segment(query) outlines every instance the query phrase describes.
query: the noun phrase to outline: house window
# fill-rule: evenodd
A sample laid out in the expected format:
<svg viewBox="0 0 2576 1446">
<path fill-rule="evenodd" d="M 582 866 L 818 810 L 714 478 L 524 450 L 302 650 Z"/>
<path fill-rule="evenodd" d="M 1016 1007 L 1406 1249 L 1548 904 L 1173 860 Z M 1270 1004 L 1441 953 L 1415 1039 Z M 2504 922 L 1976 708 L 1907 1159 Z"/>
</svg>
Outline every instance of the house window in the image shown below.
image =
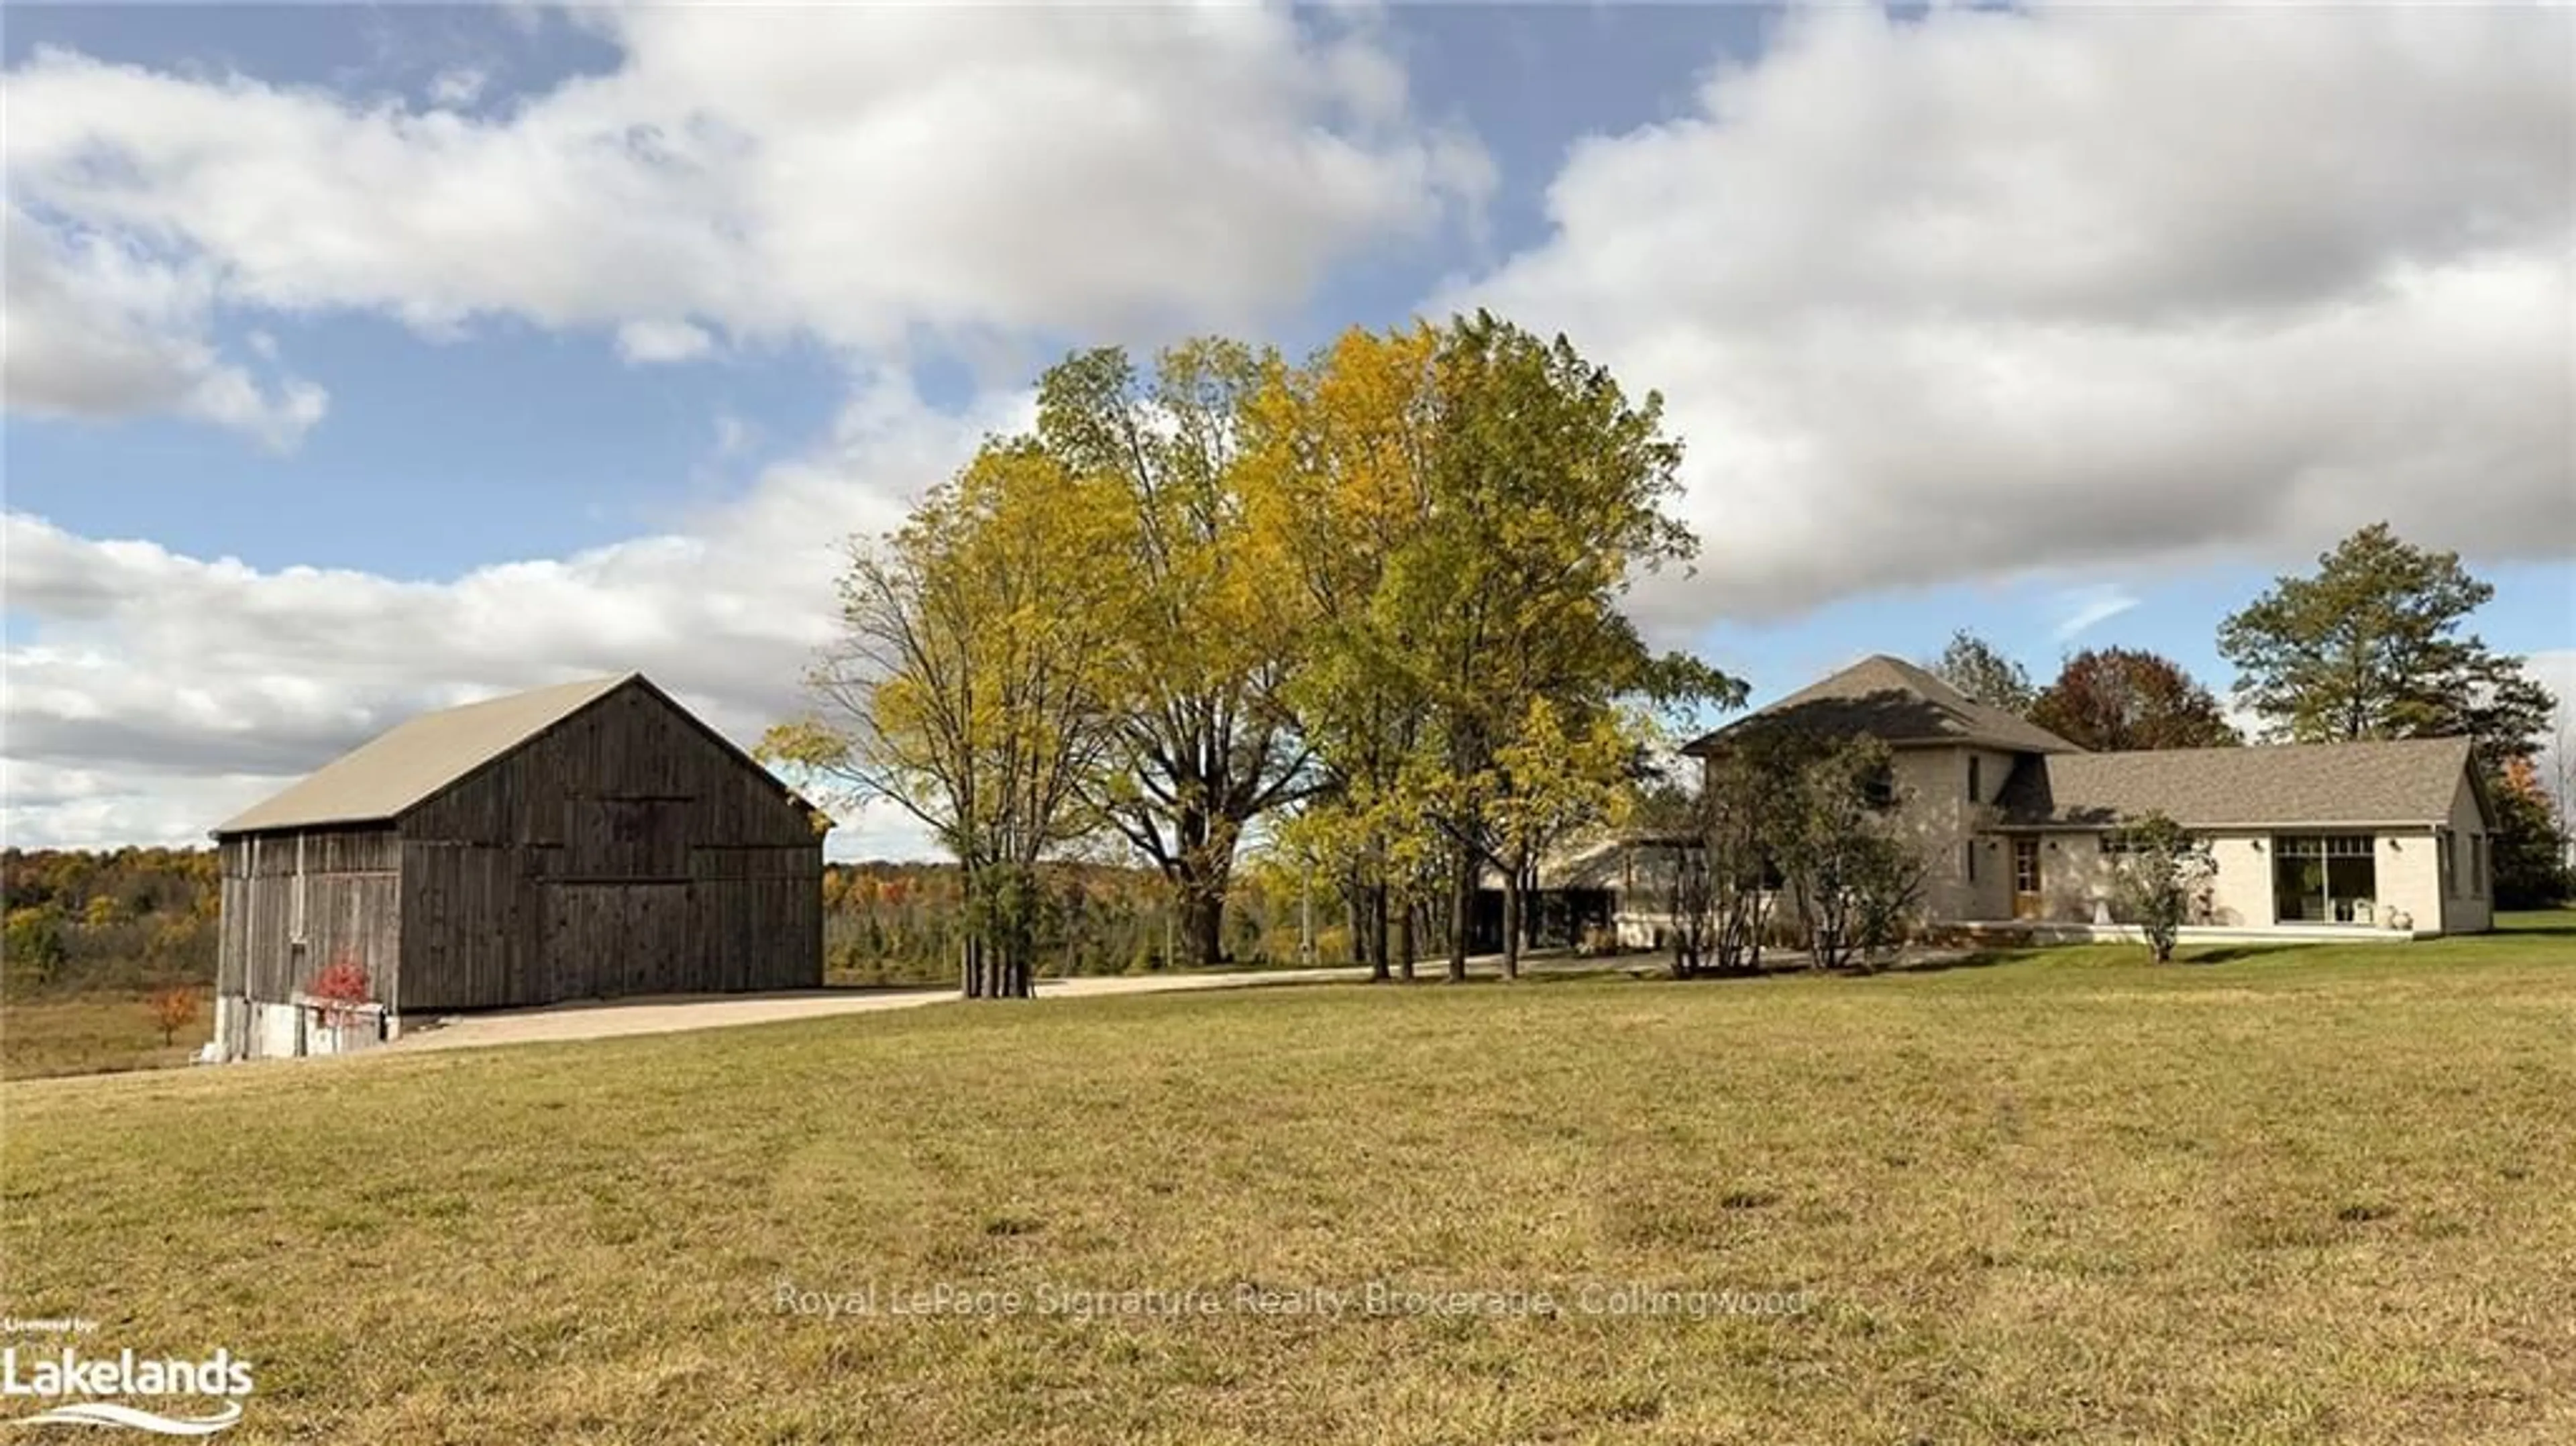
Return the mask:
<svg viewBox="0 0 2576 1446">
<path fill-rule="evenodd" d="M 1884 810 L 1893 807 L 1896 801 L 1895 783 L 1892 770 L 1883 768 L 1873 772 L 1863 781 L 1862 790 L 1865 801 L 1873 809 Z"/>
<path fill-rule="evenodd" d="M 2369 923 L 2376 894 L 2375 836 L 2363 835 L 2281 835 L 2274 838 L 2276 918 L 2282 922 Z"/>
<path fill-rule="evenodd" d="M 1967 799 L 1972 803 L 1979 801 L 1982 792 L 1981 781 L 1981 757 L 1971 754 L 1968 760 L 1967 789 Z"/>
<path fill-rule="evenodd" d="M 1976 857 L 1977 846 L 1975 840 L 1971 839 L 1963 844 L 1964 874 L 1967 881 L 1973 884 L 1977 880 Z"/>
<path fill-rule="evenodd" d="M 2488 898 L 2491 883 L 2489 871 L 2488 840 L 2484 834 L 2470 834 L 2472 889 L 2472 897 Z"/>
<path fill-rule="evenodd" d="M 2446 898 L 2459 896 L 2456 880 L 2455 836 L 2448 830 L 2438 830 L 2435 836 L 2441 895 Z"/>
</svg>

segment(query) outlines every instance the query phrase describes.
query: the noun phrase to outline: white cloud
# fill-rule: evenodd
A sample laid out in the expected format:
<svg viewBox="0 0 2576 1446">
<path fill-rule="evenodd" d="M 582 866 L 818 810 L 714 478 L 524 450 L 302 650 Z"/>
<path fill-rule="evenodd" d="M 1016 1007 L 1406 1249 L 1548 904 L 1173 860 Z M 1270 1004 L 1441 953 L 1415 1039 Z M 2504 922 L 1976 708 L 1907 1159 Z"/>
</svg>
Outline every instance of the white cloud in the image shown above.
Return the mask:
<svg viewBox="0 0 2576 1446">
<path fill-rule="evenodd" d="M 797 677 L 828 629 L 840 538 L 888 529 L 923 488 L 951 475 L 985 434 L 1029 426 L 1034 404 L 1026 395 L 996 396 L 958 416 L 931 412 L 901 383 L 879 379 L 845 410 L 826 445 L 766 471 L 746 498 L 696 519 L 687 531 L 640 538 L 561 559 L 500 563 L 445 582 L 404 582 L 346 569 L 255 569 L 236 560 L 191 558 L 147 541 L 85 539 L 23 513 L 4 517 L 10 610 L 34 623 L 33 638 L 5 652 L 8 783 L 0 830 L 21 845 L 194 838 L 223 817 L 415 711 L 547 682 L 639 668 L 741 742 L 799 706 Z M 850 820 L 836 850 L 919 847 L 901 823 L 874 811 Z"/>
<path fill-rule="evenodd" d="M 624 324 L 617 332 L 617 345 L 621 356 L 630 363 L 643 364 L 680 362 L 704 356 L 713 348 L 714 338 L 703 329 L 683 321 L 638 321 Z"/>
<path fill-rule="evenodd" d="M 461 66 L 442 71 L 432 79 L 429 89 L 430 100 L 441 107 L 454 109 L 471 106 L 481 95 L 490 78 L 488 71 L 477 67 Z"/>
<path fill-rule="evenodd" d="M 1699 578 L 1640 587 L 1651 621 L 1682 629 L 1722 614 L 1777 614 L 1872 590 L 2125 561 L 2303 557 L 2363 521 L 2386 516 L 2413 540 L 2490 557 L 2576 552 L 2576 338 L 2570 331 L 2576 192 L 2566 140 L 2576 129 L 2570 14 L 2540 10 L 1935 9 L 1912 21 L 1842 8 L 1793 14 L 1759 61 L 1710 76 L 1696 115 L 1579 145 L 1549 190 L 1550 240 L 1450 293 L 1571 338 L 1634 385 L 1660 387 L 1689 450 L 1687 511 L 1707 541 Z"/>
<path fill-rule="evenodd" d="M 2060 595 L 2059 602 L 2064 614 L 2051 632 L 2056 641 L 2066 642 L 2104 621 L 2135 608 L 2141 601 L 2138 596 L 2114 585 L 2098 585 L 2066 591 Z"/>
<path fill-rule="evenodd" d="M 45 225 L 152 241 L 161 279 L 197 285 L 194 309 L 382 311 L 436 334 L 500 313 L 548 327 L 613 327 L 633 360 L 678 360 L 705 351 L 718 331 L 738 340 L 810 335 L 851 352 L 893 353 L 927 333 L 970 344 L 993 333 L 1246 324 L 1305 298 L 1330 262 L 1388 238 L 1427 238 L 1492 185 L 1491 166 L 1473 143 L 1413 123 L 1403 77 L 1364 17 L 1300 19 L 1273 8 L 815 8 L 759 14 L 710 7 L 648 7 L 585 15 L 624 51 L 613 73 L 573 78 L 491 116 L 267 84 L 240 74 L 204 79 L 41 49 L 9 73 L 8 185 Z M 95 406 L 167 406 L 149 389 L 95 391 Z M 49 328 L 28 371 L 41 374 L 73 340 Z"/>
<path fill-rule="evenodd" d="M 213 345 L 215 319 L 359 309 L 445 336 L 488 316 L 609 332 L 632 363 L 683 361 L 728 345 L 812 336 L 838 352 L 862 382 L 831 436 L 802 459 L 768 468 L 746 499 L 659 534 L 564 558 L 499 563 L 441 583 L 186 556 L 149 541 L 83 538 L 24 514 L 5 518 L 10 611 L 29 625 L 7 651 L 8 833 L 24 843 L 192 837 L 236 807 L 415 710 L 569 676 L 641 667 L 743 739 L 796 705 L 795 680 L 829 623 L 837 538 L 891 525 L 911 492 L 951 473 L 985 432 L 1026 424 L 1029 401 L 1016 393 L 943 417 L 883 370 L 926 334 L 984 366 L 1032 334 L 1245 325 L 1301 301 L 1334 261 L 1391 238 L 1429 240 L 1494 184 L 1480 149 L 1411 119 L 1405 79 L 1364 13 L 1309 21 L 1275 9 L 813 9 L 765 15 L 665 7 L 583 15 L 623 51 L 619 67 L 491 107 L 480 75 L 441 76 L 426 109 L 229 75 L 175 74 L 43 50 L 9 72 L 10 405 L 44 412 L 203 416 L 285 445 L 323 414 L 321 390 L 294 378 L 263 382 Z M 847 821 L 842 849 L 906 851 L 909 827 L 872 813 Z M 759 441 L 746 422 L 718 417 L 713 461 L 740 459 Z M 244 352 L 273 365 L 274 346 L 253 329 Z"/>
<path fill-rule="evenodd" d="M 101 419 L 139 412 L 175 413 L 240 431 L 276 451 L 290 450 L 327 410 L 327 393 L 314 384 L 292 376 L 264 383 L 245 367 L 222 361 L 207 335 L 215 283 L 207 267 L 172 264 L 106 235 L 51 232 L 13 205 L 5 211 L 5 322 L 0 322 L 5 368 L 0 385 L 10 409 L 31 414 Z M 277 349 L 254 335 L 250 350 L 274 364 Z"/>
</svg>

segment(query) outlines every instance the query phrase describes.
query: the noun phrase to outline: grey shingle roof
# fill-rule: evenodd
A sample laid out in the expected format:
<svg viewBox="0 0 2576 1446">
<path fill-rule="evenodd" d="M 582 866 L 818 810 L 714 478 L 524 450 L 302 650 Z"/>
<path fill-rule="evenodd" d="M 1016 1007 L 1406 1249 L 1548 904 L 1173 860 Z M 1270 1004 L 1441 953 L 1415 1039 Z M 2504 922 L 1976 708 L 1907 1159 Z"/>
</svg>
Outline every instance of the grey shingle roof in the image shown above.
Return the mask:
<svg viewBox="0 0 2576 1446">
<path fill-rule="evenodd" d="M 553 686 L 428 713 L 410 719 L 335 760 L 285 790 L 217 826 L 216 835 L 339 823 L 389 820 L 638 676 L 627 674 Z"/>
<path fill-rule="evenodd" d="M 2465 737 L 2422 740 L 2307 744 L 2045 756 L 2020 759 L 1997 802 L 2005 826 L 2101 826 L 2156 810 L 2195 827 L 2297 824 L 2436 824 L 2447 820 L 2472 750 Z"/>
<path fill-rule="evenodd" d="M 2080 753 L 2078 746 L 2009 712 L 1974 701 L 1925 670 L 1890 656 L 1874 655 L 1685 746 L 1684 753 L 1702 754 L 1730 739 L 1772 729 L 1796 730 L 1826 736 L 1871 735 L 1892 744 L 1970 743 L 2019 752 Z"/>
</svg>

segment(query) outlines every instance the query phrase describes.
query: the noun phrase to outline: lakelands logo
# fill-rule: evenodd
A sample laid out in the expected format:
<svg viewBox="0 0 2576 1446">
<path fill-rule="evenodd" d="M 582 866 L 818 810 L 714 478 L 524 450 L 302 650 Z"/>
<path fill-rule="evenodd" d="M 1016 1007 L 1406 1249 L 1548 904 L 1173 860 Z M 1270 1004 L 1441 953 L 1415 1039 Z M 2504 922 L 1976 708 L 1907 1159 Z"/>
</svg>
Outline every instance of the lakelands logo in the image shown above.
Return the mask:
<svg viewBox="0 0 2576 1446">
<path fill-rule="evenodd" d="M 237 1423 L 243 1415 L 241 1400 L 253 1391 L 252 1366 L 220 1348 L 201 1360 L 140 1357 L 130 1348 L 113 1357 L 85 1356 L 71 1348 L 39 1350 L 0 1346 L 0 1397 L 61 1403 L 5 1423 L 17 1426 L 72 1424 L 127 1427 L 168 1436 L 210 1436 Z M 72 1399 L 65 1397 L 104 1398 L 221 1397 L 220 1409 L 205 1415 L 170 1415 L 113 1399 Z"/>
</svg>

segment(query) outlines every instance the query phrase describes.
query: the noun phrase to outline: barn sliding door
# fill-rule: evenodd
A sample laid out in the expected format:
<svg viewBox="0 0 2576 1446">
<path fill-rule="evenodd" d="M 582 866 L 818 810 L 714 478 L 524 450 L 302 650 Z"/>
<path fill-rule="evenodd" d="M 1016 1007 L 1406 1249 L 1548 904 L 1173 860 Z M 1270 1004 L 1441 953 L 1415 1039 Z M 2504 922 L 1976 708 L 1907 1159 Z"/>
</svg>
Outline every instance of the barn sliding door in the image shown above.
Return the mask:
<svg viewBox="0 0 2576 1446">
<path fill-rule="evenodd" d="M 696 986 L 686 965 L 691 942 L 687 837 L 688 799 L 677 795 L 583 795 L 565 801 L 563 874 L 546 882 L 545 958 L 553 999 L 570 999 L 684 992 Z"/>
<path fill-rule="evenodd" d="M 685 881 L 602 883 L 553 881 L 546 884 L 544 952 L 548 998 L 560 1000 L 681 992 L 693 986 L 683 967 L 689 942 L 689 886 Z"/>
</svg>

